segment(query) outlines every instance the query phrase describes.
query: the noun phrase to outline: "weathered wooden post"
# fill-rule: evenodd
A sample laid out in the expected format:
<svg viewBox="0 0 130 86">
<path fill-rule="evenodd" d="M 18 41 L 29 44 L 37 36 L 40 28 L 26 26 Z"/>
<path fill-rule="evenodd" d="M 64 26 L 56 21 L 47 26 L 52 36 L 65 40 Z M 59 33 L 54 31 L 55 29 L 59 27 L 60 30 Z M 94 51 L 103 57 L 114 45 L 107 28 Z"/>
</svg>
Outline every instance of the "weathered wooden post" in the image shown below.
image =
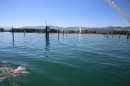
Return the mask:
<svg viewBox="0 0 130 86">
<path fill-rule="evenodd" d="M 107 34 L 107 39 L 108 37 L 108 32 Z"/>
<path fill-rule="evenodd" d="M 45 48 L 47 52 L 49 49 L 50 44 L 49 37 L 45 39 L 46 44 L 46 48 Z M 47 55 L 46 57 L 48 57 Z"/>
<path fill-rule="evenodd" d="M 108 38 L 109 30 L 108 28 L 107 32 L 106 36 L 107 34 L 107 38 Z"/>
<path fill-rule="evenodd" d="M 25 35 L 25 27 L 24 29 L 24 37 Z"/>
<path fill-rule="evenodd" d="M 119 30 L 119 40 L 121 36 L 121 32 Z"/>
<path fill-rule="evenodd" d="M 64 29 L 63 31 L 62 34 L 63 32 L 62 40 L 64 40 Z"/>
<path fill-rule="evenodd" d="M 45 31 L 46 37 L 47 39 L 47 26 L 46 24 Z"/>
<path fill-rule="evenodd" d="M 130 28 L 128 31 L 127 38 L 128 41 L 130 33 Z"/>
<path fill-rule="evenodd" d="M 58 30 L 58 41 L 59 39 L 59 28 Z"/>
<path fill-rule="evenodd" d="M 63 37 L 64 35 L 64 29 L 63 31 Z"/>
<path fill-rule="evenodd" d="M 58 27 L 58 29 L 58 34 L 60 31 Z"/>
<path fill-rule="evenodd" d="M 14 30 L 12 25 L 12 37 L 14 38 Z M 13 39 L 13 40 L 14 40 L 15 39 Z"/>
<path fill-rule="evenodd" d="M 113 31 L 112 33 L 112 39 L 113 37 Z"/>
<path fill-rule="evenodd" d="M 47 21 L 46 24 L 46 29 L 45 30 L 46 34 L 46 38 L 49 38 L 50 27 L 47 26 Z"/>
<path fill-rule="evenodd" d="M 129 39 L 129 37 L 130 33 L 127 34 L 127 39 Z"/>
<path fill-rule="evenodd" d="M 66 37 L 67 35 L 67 29 L 66 31 Z"/>
<path fill-rule="evenodd" d="M 12 35 L 14 35 L 14 30 L 12 25 Z"/>
<path fill-rule="evenodd" d="M 12 25 L 12 41 L 14 47 L 14 30 Z"/>
</svg>

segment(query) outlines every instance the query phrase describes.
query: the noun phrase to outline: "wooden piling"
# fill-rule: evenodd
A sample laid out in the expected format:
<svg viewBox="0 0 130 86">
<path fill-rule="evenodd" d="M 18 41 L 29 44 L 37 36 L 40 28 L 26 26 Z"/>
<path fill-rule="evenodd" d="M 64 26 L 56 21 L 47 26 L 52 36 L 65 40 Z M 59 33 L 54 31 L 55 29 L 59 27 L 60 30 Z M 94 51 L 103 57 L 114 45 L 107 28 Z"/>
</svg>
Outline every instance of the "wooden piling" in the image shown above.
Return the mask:
<svg viewBox="0 0 130 86">
<path fill-rule="evenodd" d="M 24 29 L 24 37 L 25 35 L 25 27 Z"/>
<path fill-rule="evenodd" d="M 49 27 L 47 27 L 47 20 L 46 23 L 46 31 L 45 29 L 46 34 L 46 38 L 49 38 Z"/>
<path fill-rule="evenodd" d="M 63 39 L 64 37 L 64 29 L 63 31 Z"/>
<path fill-rule="evenodd" d="M 45 48 L 47 52 L 49 50 L 50 42 L 49 41 L 49 37 L 45 39 L 46 44 L 46 48 Z M 46 55 L 46 57 L 47 57 L 47 56 Z"/>
<path fill-rule="evenodd" d="M 58 28 L 58 35 L 60 31 L 59 30 Z"/>
<path fill-rule="evenodd" d="M 67 35 L 67 29 L 66 31 L 66 37 Z"/>
<path fill-rule="evenodd" d="M 127 39 L 129 39 L 129 37 L 130 33 L 127 34 Z"/>
<path fill-rule="evenodd" d="M 58 42 L 59 40 L 59 28 L 58 30 Z"/>
<path fill-rule="evenodd" d="M 121 36 L 121 35 L 120 33 L 119 36 L 119 40 Z"/>
<path fill-rule="evenodd" d="M 119 40 L 121 36 L 120 30 L 119 33 Z"/>
<path fill-rule="evenodd" d="M 63 33 L 64 35 L 64 31 L 63 29 Z"/>
<path fill-rule="evenodd" d="M 12 25 L 12 35 L 14 41 L 14 30 Z"/>
<path fill-rule="evenodd" d="M 113 37 L 113 31 L 112 33 L 112 39 Z"/>
<path fill-rule="evenodd" d="M 12 43 L 14 47 L 14 30 L 12 25 Z"/>
<path fill-rule="evenodd" d="M 108 37 L 108 32 L 107 34 L 107 39 Z"/>
<path fill-rule="evenodd" d="M 46 39 L 48 37 L 47 34 L 47 26 L 45 27 Z"/>
</svg>

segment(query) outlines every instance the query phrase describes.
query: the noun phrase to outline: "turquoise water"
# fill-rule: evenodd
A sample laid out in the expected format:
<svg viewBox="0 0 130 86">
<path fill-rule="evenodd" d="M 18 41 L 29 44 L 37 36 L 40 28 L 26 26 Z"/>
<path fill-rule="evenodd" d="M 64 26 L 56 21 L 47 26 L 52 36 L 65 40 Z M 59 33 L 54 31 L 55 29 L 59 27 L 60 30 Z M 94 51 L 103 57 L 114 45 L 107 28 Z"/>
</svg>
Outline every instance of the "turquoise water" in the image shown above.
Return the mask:
<svg viewBox="0 0 130 86">
<path fill-rule="evenodd" d="M 30 72 L 32 72 L 28 74 L 23 76 L 9 77 L 6 78 L 1 81 L 0 82 L 0 86 L 130 86 L 130 40 L 126 40 L 126 36 L 121 36 L 120 40 L 118 35 L 113 36 L 104 37 L 104 35 L 87 34 L 83 34 L 80 36 L 77 34 L 60 34 L 58 37 L 58 34 L 50 34 L 50 38 L 46 40 L 45 38 L 45 34 L 30 33 L 26 33 L 25 35 L 22 33 L 14 33 L 14 40 L 12 40 L 12 34 L 7 32 L 2 32 L 4 33 L 0 33 L 0 68 L 8 68 L 15 69 L 19 66 L 22 66 L 26 68 L 26 71 Z M 0 78 L 2 77 L 1 75 Z"/>
</svg>

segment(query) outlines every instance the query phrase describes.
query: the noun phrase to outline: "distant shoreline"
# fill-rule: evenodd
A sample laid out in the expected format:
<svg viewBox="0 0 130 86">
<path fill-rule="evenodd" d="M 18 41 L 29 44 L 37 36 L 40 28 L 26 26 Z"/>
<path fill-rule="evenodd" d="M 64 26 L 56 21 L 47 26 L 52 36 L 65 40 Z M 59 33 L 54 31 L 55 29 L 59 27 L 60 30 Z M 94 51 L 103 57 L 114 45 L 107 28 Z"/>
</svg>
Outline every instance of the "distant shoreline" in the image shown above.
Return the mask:
<svg viewBox="0 0 130 86">
<path fill-rule="evenodd" d="M 102 35 L 106 36 L 109 35 L 113 36 L 118 35 L 128 35 L 128 33 L 126 34 L 113 34 L 101 33 L 81 33 L 84 34 L 89 34 Z M 46 34 L 44 32 L 40 33 L 34 32 L 25 32 L 26 33 L 33 33 L 42 34 Z M 77 33 L 61 33 L 63 32 L 59 33 L 60 34 L 65 34 L 63 35 L 70 34 L 79 34 Z M 13 33 L 23 33 L 24 35 L 24 32 L 15 32 Z M 52 34 L 58 34 L 58 32 L 56 33 L 49 33 Z M 2 32 L 0 32 L 1 33 L 8 32 L 6 31 Z M 12 33 L 11 31 L 10 33 Z"/>
<path fill-rule="evenodd" d="M 96 29 L 91 29 L 93 30 L 82 30 L 81 33 L 84 34 L 105 34 L 103 35 L 107 34 L 111 35 L 109 34 L 114 35 L 118 35 L 116 34 L 121 35 L 126 35 L 130 34 L 130 30 L 123 30 L 119 29 L 109 30 L 105 30 L 105 29 L 98 31 L 96 31 L 100 29 L 94 30 Z M 21 33 L 45 33 L 45 29 L 39 29 L 31 28 L 33 29 L 29 28 L 13 28 L 9 30 L 5 30 L 2 28 L 0 28 L 0 32 L 6 32 Z M 77 30 L 66 30 L 54 29 L 50 29 L 50 33 L 61 33 L 66 34 L 67 33 L 71 34 L 76 33 L 74 34 L 79 34 L 79 31 Z"/>
</svg>

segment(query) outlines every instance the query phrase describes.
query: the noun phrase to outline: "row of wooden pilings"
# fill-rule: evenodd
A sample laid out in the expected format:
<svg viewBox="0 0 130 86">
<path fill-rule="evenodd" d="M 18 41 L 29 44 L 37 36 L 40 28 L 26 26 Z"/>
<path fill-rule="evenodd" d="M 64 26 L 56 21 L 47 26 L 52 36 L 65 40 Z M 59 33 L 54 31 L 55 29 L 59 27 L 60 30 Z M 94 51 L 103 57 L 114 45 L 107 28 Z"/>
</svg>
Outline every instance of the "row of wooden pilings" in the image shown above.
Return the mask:
<svg viewBox="0 0 130 86">
<path fill-rule="evenodd" d="M 48 39 L 49 39 L 50 26 L 49 28 L 46 23 L 45 32 L 45 38 Z M 12 38 L 13 40 L 12 40 L 14 44 L 14 35 L 13 25 L 12 27 Z M 127 39 L 129 39 L 130 33 L 129 31 L 127 34 Z M 58 28 L 58 40 L 59 38 L 60 30 Z M 65 32 L 67 36 L 67 30 L 66 33 L 63 29 L 63 36 Z M 108 33 L 103 36 L 106 36 L 108 37 L 109 34 Z M 25 32 L 26 32 L 24 29 L 24 35 L 25 37 Z M 119 34 L 119 39 L 121 36 L 121 34 Z M 113 38 L 113 34 L 111 34 L 112 36 Z"/>
<path fill-rule="evenodd" d="M 50 39 L 49 38 L 50 26 L 49 28 L 46 24 L 45 31 L 45 35 L 46 41 Z M 12 25 L 12 37 L 13 47 L 14 45 L 14 30 Z M 58 28 L 58 41 L 59 39 L 60 30 Z M 24 38 L 25 36 L 25 32 L 26 32 L 24 28 Z M 63 29 L 63 35 L 64 37 L 64 33 L 65 33 Z M 66 30 L 66 34 L 67 36 L 67 32 Z"/>
<path fill-rule="evenodd" d="M 127 34 L 127 39 L 129 39 L 130 33 L 130 32 L 128 33 Z M 108 34 L 109 33 L 103 35 L 105 36 L 103 37 L 107 36 L 107 38 L 109 34 Z M 111 34 L 109 35 L 112 35 L 112 39 L 114 34 Z M 119 39 L 121 36 L 121 34 L 119 34 Z"/>
</svg>

